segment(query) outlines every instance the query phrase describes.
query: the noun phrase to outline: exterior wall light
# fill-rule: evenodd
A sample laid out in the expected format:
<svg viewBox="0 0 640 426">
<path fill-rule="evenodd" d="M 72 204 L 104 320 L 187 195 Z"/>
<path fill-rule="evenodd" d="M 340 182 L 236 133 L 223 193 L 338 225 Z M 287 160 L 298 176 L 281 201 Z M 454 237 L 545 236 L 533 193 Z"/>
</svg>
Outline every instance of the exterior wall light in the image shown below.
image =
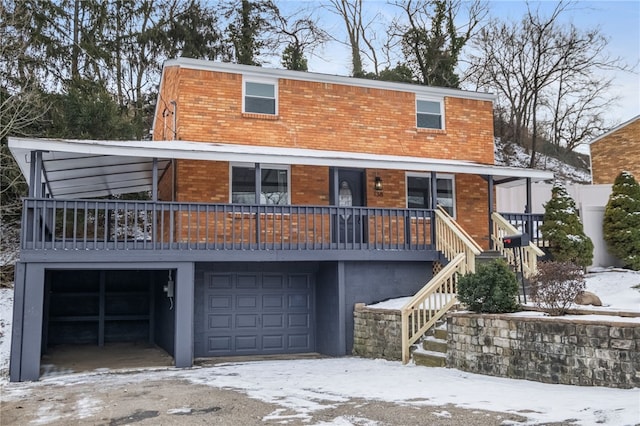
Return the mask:
<svg viewBox="0 0 640 426">
<path fill-rule="evenodd" d="M 377 192 L 382 192 L 383 190 L 383 183 L 382 179 L 378 176 L 375 177 L 374 186 L 374 190 Z"/>
</svg>

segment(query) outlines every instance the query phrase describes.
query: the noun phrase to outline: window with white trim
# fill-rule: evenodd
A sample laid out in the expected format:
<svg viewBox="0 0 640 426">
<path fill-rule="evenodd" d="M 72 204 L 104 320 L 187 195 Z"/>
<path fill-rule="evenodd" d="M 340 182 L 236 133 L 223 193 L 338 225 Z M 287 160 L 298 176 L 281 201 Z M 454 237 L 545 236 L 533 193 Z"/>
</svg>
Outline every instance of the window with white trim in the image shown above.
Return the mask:
<svg viewBox="0 0 640 426">
<path fill-rule="evenodd" d="M 431 174 L 407 173 L 406 179 L 407 197 L 407 207 L 412 208 L 429 209 L 433 208 L 431 204 L 432 197 L 431 194 Z M 453 217 L 455 217 L 455 188 L 453 175 L 443 175 L 439 174 L 436 176 L 437 198 L 437 203 L 441 206 Z"/>
<path fill-rule="evenodd" d="M 260 204 L 273 205 L 285 205 L 289 204 L 289 168 L 286 166 L 277 166 L 261 165 L 260 169 L 261 175 L 261 181 Z M 231 202 L 235 204 L 256 204 L 256 173 L 254 165 L 231 165 Z"/>
<path fill-rule="evenodd" d="M 416 125 L 418 128 L 431 129 L 444 129 L 443 110 L 443 105 L 442 101 L 436 100 L 416 99 Z"/>
<path fill-rule="evenodd" d="M 277 83 L 273 81 L 263 80 L 250 80 L 246 79 L 243 84 L 243 112 L 248 113 L 252 113 L 273 115 L 277 115 Z"/>
</svg>

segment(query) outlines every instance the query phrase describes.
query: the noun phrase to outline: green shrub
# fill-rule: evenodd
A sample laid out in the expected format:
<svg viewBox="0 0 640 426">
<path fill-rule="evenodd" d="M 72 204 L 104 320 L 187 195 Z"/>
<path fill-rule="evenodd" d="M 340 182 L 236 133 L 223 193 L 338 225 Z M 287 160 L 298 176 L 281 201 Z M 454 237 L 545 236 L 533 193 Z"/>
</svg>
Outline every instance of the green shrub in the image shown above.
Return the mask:
<svg viewBox="0 0 640 426">
<path fill-rule="evenodd" d="M 563 186 L 556 183 L 552 189 L 552 198 L 546 203 L 543 223 L 540 229 L 545 240 L 549 241 L 549 250 L 552 260 L 560 262 L 572 262 L 584 267 L 588 266 L 592 263 L 594 245 L 591 240 L 584 232 L 583 226 L 580 221 L 574 200 L 568 194 Z"/>
<path fill-rule="evenodd" d="M 458 282 L 458 299 L 474 312 L 497 313 L 515 312 L 519 307 L 517 302 L 518 290 L 518 282 L 515 274 L 503 260 L 496 260 L 490 262 L 478 264 L 476 269 L 476 273 L 466 275 L 460 278 Z"/>
<path fill-rule="evenodd" d="M 631 173 L 623 171 L 615 179 L 610 197 L 606 206 L 603 221 L 603 235 L 610 252 L 621 260 L 625 267 L 636 270 L 640 270 L 640 186 Z"/>
</svg>

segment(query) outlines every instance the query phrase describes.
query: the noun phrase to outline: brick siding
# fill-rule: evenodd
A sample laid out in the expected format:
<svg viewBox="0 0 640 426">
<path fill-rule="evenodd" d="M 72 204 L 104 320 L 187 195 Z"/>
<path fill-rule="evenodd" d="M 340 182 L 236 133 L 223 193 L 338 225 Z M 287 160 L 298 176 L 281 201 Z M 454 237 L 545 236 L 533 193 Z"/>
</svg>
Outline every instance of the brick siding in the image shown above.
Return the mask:
<svg viewBox="0 0 640 426">
<path fill-rule="evenodd" d="M 173 139 L 173 99 L 177 102 L 177 138 L 183 140 L 357 152 L 473 161 L 493 165 L 493 121 L 492 102 L 452 97 L 444 97 L 445 130 L 416 129 L 415 94 L 410 92 L 285 79 L 278 79 L 278 116 L 242 113 L 242 75 L 238 74 L 167 66 L 164 71 L 162 89 L 155 125 L 155 139 Z M 225 162 L 210 162 L 179 160 L 176 165 L 175 200 L 211 203 L 229 203 L 229 164 Z M 456 180 L 456 210 L 458 219 L 469 233 L 483 245 L 488 241 L 486 182 L 477 176 L 457 175 Z M 329 168 L 292 165 L 290 177 L 291 205 L 329 205 Z M 373 207 L 406 208 L 405 172 L 393 170 L 366 170 L 366 206 Z M 172 173 L 166 173 L 160 183 L 161 199 L 173 199 L 170 195 Z M 376 175 L 384 180 L 384 192 L 376 193 L 373 189 Z"/>
<path fill-rule="evenodd" d="M 592 175 L 594 184 L 613 184 L 615 179 L 621 171 L 627 171 L 633 174 L 636 180 L 640 179 L 640 117 L 636 120 L 591 144 Z"/>
</svg>

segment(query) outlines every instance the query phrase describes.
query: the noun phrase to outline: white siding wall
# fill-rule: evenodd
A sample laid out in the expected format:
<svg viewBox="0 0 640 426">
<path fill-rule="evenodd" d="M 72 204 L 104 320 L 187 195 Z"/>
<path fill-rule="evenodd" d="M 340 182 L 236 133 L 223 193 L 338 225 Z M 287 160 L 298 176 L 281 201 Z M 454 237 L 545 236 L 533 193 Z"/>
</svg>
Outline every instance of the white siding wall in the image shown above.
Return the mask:
<svg viewBox="0 0 640 426">
<path fill-rule="evenodd" d="M 602 231 L 602 221 L 604 214 L 604 210 L 611 192 L 612 185 L 608 184 L 600 185 L 566 185 L 567 192 L 575 201 L 584 225 L 585 232 L 592 240 L 594 244 L 594 257 L 591 267 L 619 266 L 620 262 L 608 252 Z M 520 184 L 506 187 L 497 186 L 496 194 L 497 212 L 519 213 L 524 211 L 526 203 L 526 187 L 524 181 Z M 552 185 L 543 183 L 532 183 L 532 213 L 544 213 L 544 204 L 551 198 Z"/>
</svg>

